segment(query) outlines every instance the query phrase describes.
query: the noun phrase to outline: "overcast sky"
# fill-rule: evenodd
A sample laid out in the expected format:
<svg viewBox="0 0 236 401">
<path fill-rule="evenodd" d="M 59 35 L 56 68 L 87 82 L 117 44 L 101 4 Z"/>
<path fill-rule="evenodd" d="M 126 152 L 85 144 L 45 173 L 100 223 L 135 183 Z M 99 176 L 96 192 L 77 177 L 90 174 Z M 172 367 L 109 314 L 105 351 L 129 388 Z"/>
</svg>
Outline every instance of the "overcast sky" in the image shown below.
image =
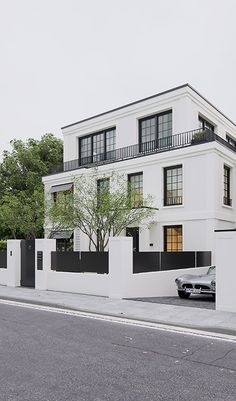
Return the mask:
<svg viewBox="0 0 236 401">
<path fill-rule="evenodd" d="M 9 146 L 9 141 L 14 138 L 26 139 L 30 137 L 40 138 L 43 133 L 50 132 L 61 137 L 61 126 L 65 125 L 124 104 L 188 82 L 229 117 L 236 122 L 236 22 L 236 0 L 0 0 L 0 153 Z"/>
</svg>

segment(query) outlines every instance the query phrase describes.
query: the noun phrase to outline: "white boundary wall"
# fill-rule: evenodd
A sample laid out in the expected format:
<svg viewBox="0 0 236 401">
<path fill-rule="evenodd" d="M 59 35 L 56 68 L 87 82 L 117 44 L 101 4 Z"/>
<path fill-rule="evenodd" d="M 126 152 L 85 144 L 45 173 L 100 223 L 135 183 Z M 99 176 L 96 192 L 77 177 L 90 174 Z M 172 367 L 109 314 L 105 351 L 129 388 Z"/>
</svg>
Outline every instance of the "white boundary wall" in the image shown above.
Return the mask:
<svg viewBox="0 0 236 401">
<path fill-rule="evenodd" d="M 174 296 L 177 294 L 175 280 L 180 275 L 188 273 L 197 275 L 206 272 L 208 268 L 195 268 L 176 270 L 133 274 L 133 249 L 131 237 L 116 237 L 110 238 L 109 245 L 109 274 L 86 273 L 58 272 L 51 270 L 51 252 L 56 250 L 56 240 L 52 239 L 37 239 L 35 243 L 35 288 L 42 290 L 50 290 L 104 296 L 112 298 L 154 297 L 163 296 Z M 20 240 L 10 240 L 8 243 L 8 269 L 2 269 L 4 273 L 0 271 L 0 284 L 11 286 L 20 286 L 20 261 L 21 257 L 20 248 Z M 43 270 L 37 270 L 37 251 L 43 251 Z"/>
<path fill-rule="evenodd" d="M 109 253 L 109 269 L 111 282 L 109 296 L 112 298 L 120 298 L 147 297 L 170 296 L 175 296 L 177 293 L 175 279 L 179 276 L 185 274 L 194 274 L 196 275 L 204 273 L 209 269 L 207 267 L 164 271 L 133 274 L 133 266 L 132 237 L 117 237 L 115 238 L 110 238 L 109 245 L 110 252 Z"/>
<path fill-rule="evenodd" d="M 235 288 L 236 276 L 236 260 L 235 256 L 236 244 L 236 231 L 227 231 L 223 232 L 216 232 L 215 260 L 216 268 L 216 309 L 223 311 L 236 312 L 236 292 Z"/>
<path fill-rule="evenodd" d="M 8 281 L 8 270 L 5 268 L 0 268 L 0 284 L 3 285 L 7 285 Z"/>
<path fill-rule="evenodd" d="M 71 273 L 51 271 L 47 276 L 47 283 L 48 281 L 47 289 L 50 290 L 76 293 L 92 295 L 107 296 L 109 295 L 109 275 L 105 274 L 87 273 Z"/>
</svg>

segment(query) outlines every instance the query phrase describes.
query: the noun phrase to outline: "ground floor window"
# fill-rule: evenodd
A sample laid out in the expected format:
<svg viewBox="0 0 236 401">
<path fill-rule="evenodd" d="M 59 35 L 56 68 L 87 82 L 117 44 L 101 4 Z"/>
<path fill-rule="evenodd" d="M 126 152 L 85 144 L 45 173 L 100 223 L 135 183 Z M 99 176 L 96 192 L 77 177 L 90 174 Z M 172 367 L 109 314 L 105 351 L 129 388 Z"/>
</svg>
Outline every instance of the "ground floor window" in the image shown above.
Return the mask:
<svg viewBox="0 0 236 401">
<path fill-rule="evenodd" d="M 135 252 L 139 252 L 139 227 L 127 227 L 126 230 L 126 236 L 131 237 L 133 237 L 133 251 Z"/>
<path fill-rule="evenodd" d="M 62 252 L 66 252 L 73 251 L 73 238 L 68 239 L 68 238 L 66 239 L 56 239 L 56 250 Z"/>
<path fill-rule="evenodd" d="M 171 226 L 165 226 L 164 229 L 164 251 L 167 252 L 178 252 L 183 250 L 183 240 L 182 229 L 182 225 L 175 225 Z"/>
</svg>

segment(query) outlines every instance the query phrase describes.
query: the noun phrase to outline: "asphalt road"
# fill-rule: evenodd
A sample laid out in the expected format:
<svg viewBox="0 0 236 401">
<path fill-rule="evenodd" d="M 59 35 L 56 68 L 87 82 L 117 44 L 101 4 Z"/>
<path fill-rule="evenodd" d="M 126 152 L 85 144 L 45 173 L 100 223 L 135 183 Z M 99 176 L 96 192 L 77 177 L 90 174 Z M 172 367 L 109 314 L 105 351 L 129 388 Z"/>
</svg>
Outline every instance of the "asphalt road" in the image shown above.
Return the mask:
<svg viewBox="0 0 236 401">
<path fill-rule="evenodd" d="M 4 305 L 0 305 L 0 401 L 137 401 L 187 401 L 194 400 L 235 401 L 236 387 L 236 343 L 156 330 L 65 315 L 49 312 Z"/>
</svg>

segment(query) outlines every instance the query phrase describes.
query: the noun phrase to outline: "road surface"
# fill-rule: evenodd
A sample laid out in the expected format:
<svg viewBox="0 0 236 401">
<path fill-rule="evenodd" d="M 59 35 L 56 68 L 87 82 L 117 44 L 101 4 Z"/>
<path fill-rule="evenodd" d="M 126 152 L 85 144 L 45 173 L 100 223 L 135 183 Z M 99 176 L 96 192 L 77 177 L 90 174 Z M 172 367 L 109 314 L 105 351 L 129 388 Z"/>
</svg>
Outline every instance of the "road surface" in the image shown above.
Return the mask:
<svg viewBox="0 0 236 401">
<path fill-rule="evenodd" d="M 126 325 L 32 309 L 0 304 L 0 401 L 170 401 L 210 400 L 219 401 L 236 401 L 236 343 L 220 340 Z"/>
</svg>

